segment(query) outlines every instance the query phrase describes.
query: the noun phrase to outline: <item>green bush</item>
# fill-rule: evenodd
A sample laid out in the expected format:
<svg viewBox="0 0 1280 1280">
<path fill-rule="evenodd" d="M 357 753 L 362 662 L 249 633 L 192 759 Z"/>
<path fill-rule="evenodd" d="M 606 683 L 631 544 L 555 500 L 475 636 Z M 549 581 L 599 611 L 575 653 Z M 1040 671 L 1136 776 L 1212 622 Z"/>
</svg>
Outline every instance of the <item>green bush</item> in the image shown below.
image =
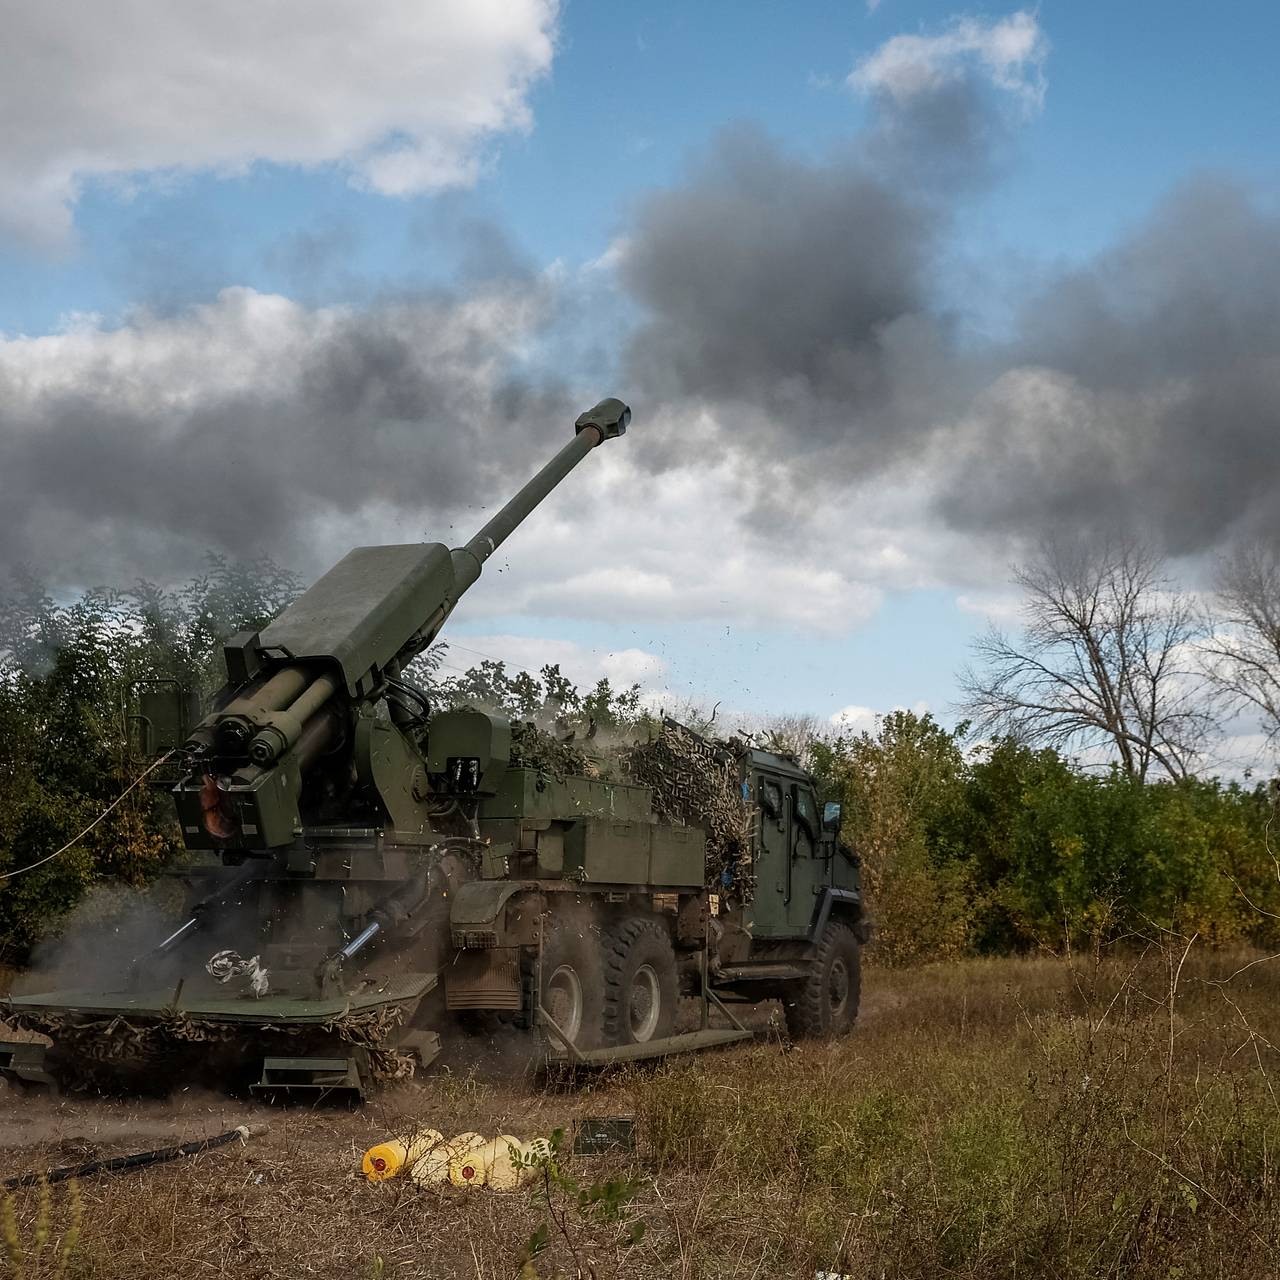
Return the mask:
<svg viewBox="0 0 1280 1280">
<path fill-rule="evenodd" d="M 1212 779 L 1143 783 L 1116 770 L 1088 773 L 1052 750 L 1035 750 L 1006 739 L 966 753 L 962 728 L 950 733 L 928 717 L 900 711 L 884 717 L 876 733 L 819 744 L 814 749 L 815 763 L 845 807 L 844 836 L 862 856 L 865 884 L 878 928 L 876 958 L 891 963 L 947 958 L 968 951 L 990 954 L 1087 944 L 1170 928 L 1221 943 L 1243 940 L 1265 943 L 1275 938 L 1280 889 L 1263 834 L 1271 806 L 1265 793 Z"/>
<path fill-rule="evenodd" d="M 862 857 L 864 886 L 871 901 L 877 928 L 876 954 L 883 962 L 896 963 L 958 955 L 968 947 L 980 901 L 968 860 L 953 857 L 941 835 L 963 802 L 966 763 L 958 736 L 942 728 L 930 717 L 899 710 L 884 717 L 878 731 L 812 747 L 818 771 L 844 800 L 844 835 Z"/>
<path fill-rule="evenodd" d="M 167 799 L 140 786 L 82 839 L 76 838 L 126 790 L 143 766 L 128 742 L 125 715 L 131 685 L 137 679 L 159 675 L 175 677 L 207 694 L 217 684 L 221 642 L 236 631 L 263 626 L 297 591 L 294 576 L 265 561 L 238 566 L 212 556 L 207 574 L 170 593 L 145 583 L 123 593 L 91 591 L 69 604 L 58 603 L 31 579 L 17 579 L 0 602 L 0 873 L 27 868 L 73 841 L 58 857 L 0 883 L 0 963 L 21 963 L 33 946 L 97 883 L 143 886 L 180 848 Z"/>
</svg>

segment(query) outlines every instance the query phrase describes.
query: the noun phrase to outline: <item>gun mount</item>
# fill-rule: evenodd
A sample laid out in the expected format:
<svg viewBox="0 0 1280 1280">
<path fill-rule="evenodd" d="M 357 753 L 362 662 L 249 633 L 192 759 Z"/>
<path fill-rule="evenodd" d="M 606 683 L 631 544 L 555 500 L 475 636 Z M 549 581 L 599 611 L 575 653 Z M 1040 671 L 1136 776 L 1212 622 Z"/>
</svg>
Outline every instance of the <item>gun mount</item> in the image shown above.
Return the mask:
<svg viewBox="0 0 1280 1280">
<path fill-rule="evenodd" d="M 302 830 L 340 814 L 348 825 L 354 809 L 372 824 L 381 815 L 402 839 L 434 839 L 423 771 L 416 760 L 413 738 L 428 712 L 423 695 L 402 677 L 405 666 L 431 644 L 463 595 L 479 577 L 486 560 L 595 446 L 625 433 L 631 410 L 617 399 L 607 399 L 578 417 L 572 439 L 464 545 L 451 549 L 440 543 L 356 547 L 258 634 L 237 635 L 224 647 L 228 681 L 185 746 L 192 766 L 175 791 L 185 841 L 191 849 L 219 849 L 235 857 L 288 846 Z M 324 775 L 310 786 L 312 772 Z"/>
</svg>

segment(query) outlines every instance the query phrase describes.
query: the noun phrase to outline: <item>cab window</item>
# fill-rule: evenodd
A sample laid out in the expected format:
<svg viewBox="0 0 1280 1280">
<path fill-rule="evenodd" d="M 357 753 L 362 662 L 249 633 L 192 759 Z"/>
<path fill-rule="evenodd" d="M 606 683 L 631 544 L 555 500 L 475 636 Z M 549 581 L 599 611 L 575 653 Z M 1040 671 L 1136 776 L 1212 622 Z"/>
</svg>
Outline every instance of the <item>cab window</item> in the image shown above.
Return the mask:
<svg viewBox="0 0 1280 1280">
<path fill-rule="evenodd" d="M 806 788 L 797 786 L 794 790 L 794 800 L 795 810 L 798 820 L 808 831 L 812 835 L 816 836 L 818 832 L 818 819 L 815 800 L 811 792 Z"/>
<path fill-rule="evenodd" d="M 762 810 L 771 818 L 776 818 L 780 816 L 782 809 L 782 793 L 781 788 L 777 782 L 767 779 L 761 779 L 759 786 L 759 799 Z"/>
</svg>

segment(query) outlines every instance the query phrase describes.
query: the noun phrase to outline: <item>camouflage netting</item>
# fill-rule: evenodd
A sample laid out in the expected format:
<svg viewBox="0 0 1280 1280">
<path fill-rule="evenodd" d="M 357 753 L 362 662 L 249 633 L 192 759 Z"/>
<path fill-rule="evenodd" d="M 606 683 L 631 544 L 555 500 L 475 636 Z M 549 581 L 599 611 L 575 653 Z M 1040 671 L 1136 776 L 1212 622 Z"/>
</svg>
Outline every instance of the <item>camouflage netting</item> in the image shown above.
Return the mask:
<svg viewBox="0 0 1280 1280">
<path fill-rule="evenodd" d="M 713 891 L 730 892 L 742 901 L 749 901 L 754 893 L 755 877 L 750 855 L 752 811 L 743 795 L 739 774 L 738 758 L 747 747 L 737 740 L 726 742 L 708 740 L 669 719 L 655 738 L 620 752 L 620 767 L 629 778 L 652 789 L 655 814 L 661 820 L 701 827 L 706 832 L 706 883 Z"/>
<path fill-rule="evenodd" d="M 603 776 L 600 760 L 589 754 L 569 735 L 568 739 L 559 738 L 530 721 L 513 721 L 511 726 L 512 734 L 511 759 L 512 765 L 536 770 L 558 780 L 572 775 Z"/>
<path fill-rule="evenodd" d="M 715 892 L 729 892 L 742 901 L 750 901 L 754 891 L 754 869 L 750 862 L 752 811 L 741 792 L 738 760 L 747 747 L 741 740 L 708 740 L 669 718 L 652 739 L 603 750 L 590 740 L 580 743 L 572 735 L 560 738 L 531 722 L 512 723 L 512 764 L 536 770 L 558 780 L 577 775 L 635 783 L 651 788 L 655 815 L 659 820 L 699 827 L 706 832 L 706 884 Z"/>
<path fill-rule="evenodd" d="M 383 1081 L 413 1076 L 415 1065 L 413 1058 L 383 1044 L 404 1022 L 405 1009 L 395 1004 L 373 1010 L 344 1014 L 326 1024 L 269 1023 L 249 1024 L 204 1019 L 173 1010 L 154 1020 L 139 1021 L 116 1015 L 93 1020 L 74 1014 L 31 1013 L 10 1015 L 11 1022 L 22 1029 L 42 1033 L 81 1062 L 86 1079 L 93 1079 L 100 1068 L 111 1074 L 111 1069 L 126 1064 L 136 1067 L 150 1063 L 162 1068 L 178 1045 L 215 1045 L 241 1042 L 254 1036 L 299 1038 L 321 1032 L 333 1035 L 343 1042 L 366 1050 L 372 1074 Z"/>
<path fill-rule="evenodd" d="M 707 886 L 714 892 L 730 892 L 741 901 L 750 901 L 755 889 L 755 869 L 750 864 L 752 810 L 742 795 L 738 761 L 749 746 L 739 739 L 707 739 L 669 718 L 653 739 L 603 748 L 589 736 L 581 741 L 571 732 L 559 736 L 530 721 L 514 721 L 511 727 L 511 763 L 561 781 L 568 777 L 581 776 L 619 782 L 634 782 L 653 790 L 653 809 L 659 820 L 703 828 L 707 835 Z"/>
</svg>

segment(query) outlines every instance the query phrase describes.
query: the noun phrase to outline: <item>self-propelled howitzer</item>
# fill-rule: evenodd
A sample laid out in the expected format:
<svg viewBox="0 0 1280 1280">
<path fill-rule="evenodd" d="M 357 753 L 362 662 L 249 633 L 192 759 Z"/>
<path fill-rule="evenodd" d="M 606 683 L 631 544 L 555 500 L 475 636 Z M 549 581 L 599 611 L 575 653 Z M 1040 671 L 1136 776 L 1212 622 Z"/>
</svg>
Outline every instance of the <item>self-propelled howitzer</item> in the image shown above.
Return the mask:
<svg viewBox="0 0 1280 1280">
<path fill-rule="evenodd" d="M 163 930 L 112 932 L 129 943 L 72 970 L 67 984 L 0 1000 L 0 1015 L 51 1037 L 52 1045 L 0 1042 L 0 1078 L 28 1082 L 165 1087 L 199 1077 L 272 1095 L 362 1094 L 370 1081 L 423 1068 L 470 1025 L 527 1037 L 530 1054 L 580 1063 L 631 1060 L 747 1038 L 730 1005 L 780 998 L 793 1035 L 831 1035 L 851 1028 L 859 998 L 859 944 L 867 938 L 856 857 L 838 841 L 839 805 L 822 806 L 817 781 L 792 758 L 736 742 L 713 743 L 671 722 L 612 757 L 528 748 L 544 740 L 481 708 L 432 709 L 410 670 L 500 544 L 594 446 L 625 431 L 630 410 L 611 399 L 578 417 L 575 438 L 467 543 L 357 548 L 260 632 L 236 636 L 225 648 L 227 683 L 185 744 L 174 799 L 192 860 L 180 870 L 190 889 L 185 911 Z M 697 1030 L 676 1030 L 683 997 L 701 1001 Z"/>
</svg>

